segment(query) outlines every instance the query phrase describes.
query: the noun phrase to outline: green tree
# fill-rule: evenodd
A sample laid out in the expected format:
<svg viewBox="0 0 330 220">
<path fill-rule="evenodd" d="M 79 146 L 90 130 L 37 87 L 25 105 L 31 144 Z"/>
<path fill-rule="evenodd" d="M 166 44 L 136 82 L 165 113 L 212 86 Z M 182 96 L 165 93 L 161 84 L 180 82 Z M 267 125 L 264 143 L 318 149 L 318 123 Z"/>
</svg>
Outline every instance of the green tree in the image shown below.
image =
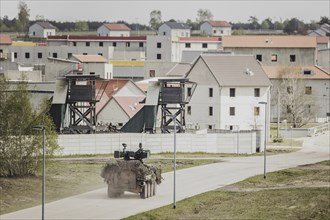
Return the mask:
<svg viewBox="0 0 330 220">
<path fill-rule="evenodd" d="M 268 20 L 264 20 L 261 24 L 261 29 L 267 30 L 270 29 L 270 25 Z"/>
<path fill-rule="evenodd" d="M 318 21 L 319 25 L 325 24 L 329 24 L 330 26 L 330 21 L 328 17 L 326 16 L 322 16 L 320 19 L 319 23 Z"/>
<path fill-rule="evenodd" d="M 25 33 L 27 36 L 28 31 L 29 21 L 30 14 L 30 10 L 25 2 L 21 1 L 20 1 L 18 5 L 18 15 L 17 26 L 21 32 Z"/>
<path fill-rule="evenodd" d="M 88 23 L 85 21 L 76 21 L 75 24 L 75 31 L 88 31 L 89 29 Z"/>
<path fill-rule="evenodd" d="M 162 21 L 162 15 L 160 10 L 153 10 L 150 14 L 150 19 L 149 24 L 152 30 L 157 30 L 160 25 Z"/>
<path fill-rule="evenodd" d="M 208 9 L 199 9 L 197 12 L 197 22 L 200 24 L 205 21 L 211 20 L 213 19 L 213 15 L 211 11 Z"/>
<path fill-rule="evenodd" d="M 249 21 L 252 27 L 256 30 L 258 28 L 259 28 L 258 18 L 254 16 L 250 16 L 248 21 Z"/>
<path fill-rule="evenodd" d="M 23 81 L 20 82 L 15 85 L 10 85 L 10 89 L 7 81 L 2 77 L 0 77 L 0 161 L 0 176 L 7 177 L 31 175 L 35 175 L 36 172 L 41 165 L 42 153 L 42 136 L 40 131 L 31 130 L 33 125 L 44 125 L 46 128 L 46 150 L 47 156 L 52 156 L 59 147 L 57 143 L 57 135 L 52 120 L 48 114 L 49 106 L 46 102 L 42 103 L 41 108 L 39 112 L 33 111 L 30 101 L 30 95 L 27 89 L 27 83 Z"/>
</svg>

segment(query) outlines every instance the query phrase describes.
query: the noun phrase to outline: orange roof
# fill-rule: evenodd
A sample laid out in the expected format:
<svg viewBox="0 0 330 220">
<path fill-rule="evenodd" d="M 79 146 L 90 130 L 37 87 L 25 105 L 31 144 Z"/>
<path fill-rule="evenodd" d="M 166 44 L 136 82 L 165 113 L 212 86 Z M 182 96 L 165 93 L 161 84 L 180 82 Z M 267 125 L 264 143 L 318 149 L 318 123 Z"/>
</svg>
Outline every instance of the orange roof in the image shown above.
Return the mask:
<svg viewBox="0 0 330 220">
<path fill-rule="evenodd" d="M 12 44 L 12 40 L 10 36 L 8 35 L 4 35 L 0 34 L 0 45 L 11 45 Z"/>
<path fill-rule="evenodd" d="M 316 48 L 316 36 L 286 36 L 266 35 L 242 35 L 238 36 L 222 36 L 223 47 L 226 48 L 230 47 L 253 48 Z"/>
<path fill-rule="evenodd" d="M 214 20 L 211 21 L 207 21 L 211 26 L 216 27 L 231 27 L 231 26 L 228 22 L 220 20 L 216 21 L 212 21 Z"/>
<path fill-rule="evenodd" d="M 209 41 L 216 42 L 221 42 L 222 37 L 179 37 L 179 41 L 186 42 L 184 41 L 189 42 L 211 42 Z"/>
<path fill-rule="evenodd" d="M 117 31 L 130 31 L 131 29 L 125 24 L 109 23 L 103 25 L 110 30 Z"/>
<path fill-rule="evenodd" d="M 79 61 L 83 63 L 107 63 L 108 61 L 103 56 L 99 55 L 76 55 L 78 54 L 72 56 L 77 59 Z"/>
<path fill-rule="evenodd" d="M 317 66 L 296 66 L 301 69 L 301 78 L 306 79 L 326 79 L 330 80 L 330 74 L 326 71 L 322 69 Z M 283 68 L 287 68 L 288 66 L 262 66 L 262 67 L 267 75 L 270 79 L 280 79 L 281 77 L 279 73 Z M 311 74 L 303 74 L 304 69 L 305 70 L 310 70 L 311 72 Z M 296 67 L 294 66 L 289 66 L 291 67 Z M 294 74 L 293 77 L 296 77 Z"/>
</svg>

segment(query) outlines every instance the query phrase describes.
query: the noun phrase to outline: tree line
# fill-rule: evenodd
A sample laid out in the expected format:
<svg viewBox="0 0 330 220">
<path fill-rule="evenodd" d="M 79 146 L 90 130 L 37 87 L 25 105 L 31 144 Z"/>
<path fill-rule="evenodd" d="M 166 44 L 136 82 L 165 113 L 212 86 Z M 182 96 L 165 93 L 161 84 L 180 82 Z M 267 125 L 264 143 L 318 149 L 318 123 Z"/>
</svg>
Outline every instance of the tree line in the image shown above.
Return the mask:
<svg viewBox="0 0 330 220">
<path fill-rule="evenodd" d="M 25 2 L 21 1 L 18 5 L 18 13 L 17 18 L 9 19 L 7 15 L 0 19 L 0 32 L 22 32 L 27 33 L 29 26 L 38 21 L 47 21 L 57 28 L 57 31 L 61 32 L 74 31 L 96 31 L 98 27 L 105 23 L 120 23 L 125 24 L 132 30 L 144 31 L 157 30 L 160 25 L 166 21 L 162 21 L 162 14 L 160 10 L 154 10 L 150 12 L 150 19 L 148 25 L 137 23 L 129 23 L 125 21 L 118 21 L 114 22 L 104 21 L 69 21 L 63 22 L 45 19 L 45 17 L 38 14 L 34 20 L 30 20 L 30 10 Z M 247 22 L 229 22 L 232 26 L 233 33 L 239 33 L 240 30 L 280 30 L 287 34 L 299 34 L 303 35 L 307 34 L 308 30 L 315 30 L 323 24 L 330 24 L 330 19 L 326 16 L 321 16 L 319 21 L 312 21 L 309 23 L 304 23 L 303 21 L 296 18 L 287 19 L 283 21 L 267 18 L 261 21 L 255 16 L 250 16 Z M 213 20 L 214 17 L 212 13 L 209 9 L 199 9 L 195 20 L 189 19 L 185 21 L 180 21 L 173 19 L 168 20 L 187 23 L 191 27 L 192 31 L 199 30 L 202 23 L 208 20 Z"/>
</svg>

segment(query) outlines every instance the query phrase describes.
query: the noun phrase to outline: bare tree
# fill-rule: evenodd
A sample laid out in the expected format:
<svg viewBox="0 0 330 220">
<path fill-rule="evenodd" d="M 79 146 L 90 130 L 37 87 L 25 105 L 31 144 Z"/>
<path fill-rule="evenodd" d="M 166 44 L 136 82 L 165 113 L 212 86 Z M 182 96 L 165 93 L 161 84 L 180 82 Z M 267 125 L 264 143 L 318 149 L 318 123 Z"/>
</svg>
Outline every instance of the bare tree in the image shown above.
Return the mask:
<svg viewBox="0 0 330 220">
<path fill-rule="evenodd" d="M 311 95 L 311 87 L 306 87 L 306 82 L 303 77 L 302 69 L 298 67 L 289 66 L 284 68 L 279 71 L 279 75 L 281 79 L 279 86 L 279 92 L 282 108 L 282 115 L 287 118 L 288 122 L 292 122 L 294 128 L 301 127 L 309 122 L 316 117 L 316 106 L 314 101 Z"/>
<path fill-rule="evenodd" d="M 212 12 L 208 9 L 199 9 L 197 12 L 197 22 L 200 23 L 201 23 L 205 21 L 211 20 L 213 19 L 213 15 Z"/>
<path fill-rule="evenodd" d="M 17 25 L 19 28 L 19 30 L 27 35 L 28 31 L 29 20 L 30 14 L 30 10 L 27 5 L 24 1 L 20 1 L 18 5 L 18 11 L 19 9 L 18 16 Z"/>
</svg>

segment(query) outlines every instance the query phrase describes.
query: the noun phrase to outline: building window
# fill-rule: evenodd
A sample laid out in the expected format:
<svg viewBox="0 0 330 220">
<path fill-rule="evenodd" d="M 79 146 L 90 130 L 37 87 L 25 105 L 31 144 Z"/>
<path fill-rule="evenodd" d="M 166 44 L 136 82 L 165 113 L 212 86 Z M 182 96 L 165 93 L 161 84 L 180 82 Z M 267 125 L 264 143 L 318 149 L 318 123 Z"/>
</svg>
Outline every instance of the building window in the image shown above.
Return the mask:
<svg viewBox="0 0 330 220">
<path fill-rule="evenodd" d="M 254 107 L 254 114 L 255 116 L 259 116 L 260 114 L 260 107 Z"/>
<path fill-rule="evenodd" d="M 271 57 L 271 61 L 273 62 L 277 62 L 277 55 L 275 54 L 274 53 Z"/>
<path fill-rule="evenodd" d="M 235 88 L 230 88 L 230 97 L 235 97 Z"/>
<path fill-rule="evenodd" d="M 42 53 L 40 52 L 38 52 L 38 59 L 41 59 L 42 57 Z"/>
<path fill-rule="evenodd" d="M 296 55 L 290 55 L 290 62 L 295 62 L 296 60 Z"/>
<path fill-rule="evenodd" d="M 36 34 L 34 30 L 33 32 L 33 36 L 37 35 Z"/>
<path fill-rule="evenodd" d="M 112 45 L 114 47 L 118 46 L 117 45 L 117 42 L 113 42 Z"/>
<path fill-rule="evenodd" d="M 143 42 L 139 42 L 139 47 L 144 47 L 144 43 Z"/>
<path fill-rule="evenodd" d="M 68 59 L 72 57 L 72 53 L 68 53 Z"/>
<path fill-rule="evenodd" d="M 77 46 L 77 42 L 73 42 L 73 46 Z"/>
<path fill-rule="evenodd" d="M 187 114 L 190 115 L 191 115 L 191 106 L 187 106 Z"/>
<path fill-rule="evenodd" d="M 311 105 L 307 105 L 306 107 L 307 109 L 307 113 L 311 113 Z"/>
<path fill-rule="evenodd" d="M 235 116 L 235 107 L 230 107 L 229 112 L 230 110 L 230 116 Z"/>
<path fill-rule="evenodd" d="M 187 95 L 188 97 L 192 95 L 192 89 L 193 88 L 189 87 L 187 89 Z"/>
<path fill-rule="evenodd" d="M 57 58 L 57 53 L 53 53 L 52 57 L 55 58 Z"/>
<path fill-rule="evenodd" d="M 213 32 L 215 35 L 217 31 L 215 30 L 213 30 Z"/>
<path fill-rule="evenodd" d="M 312 72 L 310 72 L 312 71 L 307 69 L 303 71 L 303 74 L 306 75 L 311 75 Z"/>
<path fill-rule="evenodd" d="M 25 58 L 28 59 L 30 58 L 30 53 L 26 52 L 25 54 Z"/>
<path fill-rule="evenodd" d="M 164 37 L 166 34 L 166 32 L 163 32 Z"/>
<path fill-rule="evenodd" d="M 161 42 L 157 42 L 157 48 L 161 48 Z"/>
<path fill-rule="evenodd" d="M 256 57 L 257 60 L 261 62 L 262 62 L 262 55 L 261 54 L 257 54 Z"/>
<path fill-rule="evenodd" d="M 155 70 L 149 70 L 149 76 L 151 77 L 155 77 Z"/>
<path fill-rule="evenodd" d="M 254 88 L 254 97 L 260 97 L 260 88 Z"/>
<path fill-rule="evenodd" d="M 87 53 L 83 53 L 83 55 L 89 55 Z"/>
<path fill-rule="evenodd" d="M 208 47 L 207 43 L 202 43 L 202 48 L 208 48 Z"/>
<path fill-rule="evenodd" d="M 213 88 L 209 88 L 209 97 L 213 97 Z"/>
<path fill-rule="evenodd" d="M 14 57 L 16 60 L 18 55 L 17 52 L 14 52 Z"/>
<path fill-rule="evenodd" d="M 213 107 L 211 105 L 209 108 L 209 116 L 213 116 Z"/>
<path fill-rule="evenodd" d="M 157 54 L 157 60 L 161 60 L 161 54 Z"/>
<path fill-rule="evenodd" d="M 95 75 L 95 72 L 90 72 L 90 75 Z"/>
<path fill-rule="evenodd" d="M 99 47 L 103 47 L 103 42 L 99 42 Z"/>
<path fill-rule="evenodd" d="M 185 43 L 185 48 L 191 48 L 191 43 Z"/>
<path fill-rule="evenodd" d="M 90 42 L 86 42 L 86 47 L 89 47 L 90 46 Z"/>
<path fill-rule="evenodd" d="M 99 56 L 103 56 L 103 54 L 102 53 L 98 53 Z"/>
<path fill-rule="evenodd" d="M 308 86 L 306 87 L 305 88 L 305 94 L 307 95 L 311 95 L 312 93 L 312 87 Z"/>
<path fill-rule="evenodd" d="M 213 125 L 208 125 L 208 129 L 211 130 L 213 129 Z"/>
<path fill-rule="evenodd" d="M 130 47 L 130 42 L 126 42 L 126 47 Z"/>
</svg>

